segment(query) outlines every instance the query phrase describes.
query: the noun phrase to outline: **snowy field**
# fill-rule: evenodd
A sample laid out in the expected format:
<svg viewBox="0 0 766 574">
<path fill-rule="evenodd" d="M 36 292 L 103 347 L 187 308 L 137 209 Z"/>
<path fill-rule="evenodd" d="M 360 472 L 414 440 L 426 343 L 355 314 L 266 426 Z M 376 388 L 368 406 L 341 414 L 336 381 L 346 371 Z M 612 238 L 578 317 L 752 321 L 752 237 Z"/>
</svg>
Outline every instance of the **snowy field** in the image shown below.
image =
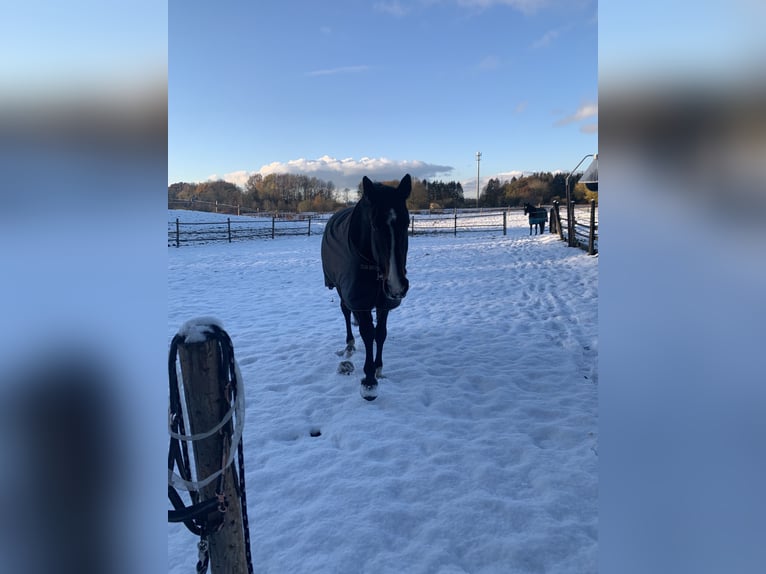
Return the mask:
<svg viewBox="0 0 766 574">
<path fill-rule="evenodd" d="M 496 232 L 430 235 L 411 238 L 408 261 L 409 295 L 390 316 L 378 399 L 367 403 L 358 394 L 364 350 L 353 355 L 356 370 L 350 377 L 336 372 L 345 334 L 336 292 L 324 288 L 320 257 L 320 235 L 169 248 L 169 308 L 168 343 L 185 321 L 202 316 L 216 317 L 230 334 L 242 373 L 247 405 L 244 433 L 246 481 L 254 569 L 264 573 L 596 573 L 598 540 L 597 328 L 598 258 L 568 247 L 554 235 L 531 236 L 524 215 L 509 219 L 508 235 Z M 194 571 L 197 539 L 181 525 L 168 524 L 168 571 L 179 574 Z M 210 220 L 216 214 L 169 211 L 168 221 Z"/>
</svg>

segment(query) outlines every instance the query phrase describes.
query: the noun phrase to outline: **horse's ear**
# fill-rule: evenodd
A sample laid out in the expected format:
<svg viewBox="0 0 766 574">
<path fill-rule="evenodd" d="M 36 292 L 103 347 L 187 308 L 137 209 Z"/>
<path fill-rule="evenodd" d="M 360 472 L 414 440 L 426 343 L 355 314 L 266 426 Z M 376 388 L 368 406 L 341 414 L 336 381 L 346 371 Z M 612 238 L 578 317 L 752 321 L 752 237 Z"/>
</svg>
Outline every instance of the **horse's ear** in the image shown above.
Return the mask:
<svg viewBox="0 0 766 574">
<path fill-rule="evenodd" d="M 411 190 L 411 178 L 409 174 L 406 174 L 401 180 L 397 189 L 403 196 L 405 200 L 410 196 Z"/>
<path fill-rule="evenodd" d="M 376 190 L 374 183 L 365 175 L 362 182 L 363 190 L 363 196 L 368 198 L 368 200 L 372 201 L 374 197 L 374 194 Z"/>
</svg>

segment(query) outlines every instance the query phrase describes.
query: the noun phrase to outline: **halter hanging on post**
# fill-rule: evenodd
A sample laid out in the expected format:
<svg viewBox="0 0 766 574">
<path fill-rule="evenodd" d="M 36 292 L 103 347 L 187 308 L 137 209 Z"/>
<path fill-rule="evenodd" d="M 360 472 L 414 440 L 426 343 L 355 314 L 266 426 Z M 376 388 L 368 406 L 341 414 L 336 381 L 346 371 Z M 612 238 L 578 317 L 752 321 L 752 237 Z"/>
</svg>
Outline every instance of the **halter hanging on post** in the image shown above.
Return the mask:
<svg viewBox="0 0 766 574">
<path fill-rule="evenodd" d="M 245 489 L 244 454 L 242 435 L 244 420 L 244 402 L 240 387 L 241 376 L 234 357 L 232 341 L 227 334 L 219 325 L 197 321 L 189 321 L 174 338 L 171 343 L 168 363 L 170 404 L 169 409 L 169 426 L 170 442 L 168 458 L 168 495 L 174 510 L 168 510 L 168 522 L 183 522 L 189 531 L 200 537 L 197 573 L 207 572 L 209 559 L 209 536 L 220 530 L 224 524 L 224 513 L 228 511 L 231 501 L 226 499 L 225 492 L 235 493 L 239 499 L 244 537 L 245 560 L 249 574 L 253 572 L 249 536 L 249 527 Z M 219 423 L 207 431 L 186 435 L 184 414 L 177 368 L 179 345 L 196 343 L 202 332 L 204 341 L 214 341 L 216 348 L 218 383 L 221 394 L 228 406 Z M 193 480 L 187 443 L 208 439 L 220 435 L 222 456 L 219 469 L 206 477 Z M 239 473 L 231 472 L 233 483 L 230 487 L 226 485 L 227 470 L 233 464 L 236 453 Z M 215 481 L 215 495 L 200 501 L 201 490 Z M 186 506 L 177 489 L 189 490 L 192 504 Z M 177 466 L 178 474 L 173 471 Z"/>
</svg>

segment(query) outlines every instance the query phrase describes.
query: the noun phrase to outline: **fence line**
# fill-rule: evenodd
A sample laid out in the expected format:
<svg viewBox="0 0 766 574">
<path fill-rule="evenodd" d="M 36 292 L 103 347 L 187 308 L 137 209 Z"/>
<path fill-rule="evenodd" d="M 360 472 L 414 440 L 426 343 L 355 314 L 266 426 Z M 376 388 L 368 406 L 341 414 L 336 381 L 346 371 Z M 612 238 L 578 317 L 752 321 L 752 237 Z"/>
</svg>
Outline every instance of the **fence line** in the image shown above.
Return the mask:
<svg viewBox="0 0 766 574">
<path fill-rule="evenodd" d="M 168 246 L 175 246 L 207 243 L 219 241 L 230 242 L 242 240 L 273 238 L 281 236 L 317 235 L 323 232 L 323 224 L 333 214 L 295 214 L 294 213 L 240 220 L 228 218 L 224 221 L 196 222 L 182 223 L 179 218 L 168 223 Z M 510 216 L 513 221 L 523 218 L 520 210 L 503 209 L 494 211 L 456 210 L 452 213 L 411 212 L 410 235 L 424 235 L 445 233 L 497 231 L 506 235 Z M 556 233 L 571 246 L 582 248 L 592 255 L 598 254 L 598 226 L 596 205 L 592 200 L 590 207 L 573 209 L 572 241 L 569 243 L 569 228 L 565 210 L 561 210 L 557 201 L 550 210 L 550 233 Z"/>
<path fill-rule="evenodd" d="M 313 215 L 297 214 L 283 214 L 282 216 L 261 217 L 245 220 L 233 220 L 229 217 L 224 221 L 196 222 L 183 223 L 178 218 L 168 224 L 168 245 L 178 247 L 182 245 L 207 243 L 219 241 L 230 242 L 234 241 L 261 238 L 275 238 L 279 236 L 322 234 L 323 224 L 332 214 Z M 455 211 L 452 215 L 442 214 L 415 213 L 410 216 L 410 235 L 420 235 L 446 233 L 495 231 L 507 233 L 507 210 L 499 211 L 475 213 Z"/>
<path fill-rule="evenodd" d="M 168 224 L 168 245 L 178 247 L 183 244 L 195 244 L 225 241 L 230 243 L 235 240 L 243 240 L 259 238 L 269 238 L 273 239 L 278 236 L 292 236 L 317 234 L 316 221 L 324 219 L 320 216 L 309 216 L 299 219 L 281 218 L 273 217 L 249 220 L 232 220 L 228 218 L 224 221 L 198 222 L 182 223 L 179 218 Z M 312 229 L 312 220 L 314 224 Z"/>
<path fill-rule="evenodd" d="M 570 226 L 566 216 L 566 209 L 561 210 L 559 202 L 555 202 L 551 212 L 551 218 L 550 233 L 559 233 L 559 237 L 573 247 L 578 247 L 587 251 L 590 256 L 598 253 L 598 230 L 597 211 L 595 200 L 591 200 L 589 207 L 585 209 L 575 209 L 573 201 L 571 211 L 574 216 Z M 578 211 L 588 223 L 578 220 Z"/>
<path fill-rule="evenodd" d="M 208 201 L 191 198 L 187 200 L 169 199 L 168 202 L 168 208 L 173 209 L 170 204 L 177 206 L 176 208 L 187 208 L 192 209 L 198 207 L 201 211 L 203 206 L 210 206 L 214 208 L 214 213 L 220 213 L 220 212 L 240 215 L 248 213 L 256 213 L 253 211 L 242 209 L 240 205 L 235 205 L 222 203 L 217 200 L 213 201 Z"/>
<path fill-rule="evenodd" d="M 244 208 L 240 205 L 227 204 L 216 201 L 208 201 L 196 199 L 190 199 L 188 200 L 168 200 L 168 209 L 198 211 L 210 213 L 219 213 L 223 214 L 252 216 L 265 218 L 276 217 L 277 219 L 284 218 L 293 218 L 304 219 L 311 216 L 305 213 L 274 210 L 274 211 L 255 209 L 257 210 L 248 209 Z M 203 206 L 209 206 L 213 209 L 203 209 Z"/>
<path fill-rule="evenodd" d="M 451 215 L 440 215 L 411 214 L 410 235 L 417 235 L 447 233 L 457 234 L 459 230 L 465 232 L 502 231 L 503 235 L 507 235 L 507 210 L 484 213 L 469 213 L 456 211 Z"/>
</svg>

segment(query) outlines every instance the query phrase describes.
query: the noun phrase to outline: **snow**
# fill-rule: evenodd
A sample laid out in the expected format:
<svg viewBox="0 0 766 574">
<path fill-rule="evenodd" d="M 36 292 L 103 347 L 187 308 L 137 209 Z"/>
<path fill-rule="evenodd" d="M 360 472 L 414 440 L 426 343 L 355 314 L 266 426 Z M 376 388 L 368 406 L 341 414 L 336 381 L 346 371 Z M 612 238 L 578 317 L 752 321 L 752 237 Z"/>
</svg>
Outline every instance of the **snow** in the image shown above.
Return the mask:
<svg viewBox="0 0 766 574">
<path fill-rule="evenodd" d="M 215 326 L 224 329 L 224 327 L 219 320 L 214 317 L 196 317 L 184 323 L 178 331 L 178 334 L 183 337 L 184 342 L 187 344 L 203 342 L 207 340 L 208 336 L 212 331 L 211 327 Z"/>
<path fill-rule="evenodd" d="M 319 234 L 169 248 L 169 340 L 198 316 L 219 322 L 231 336 L 245 391 L 246 421 L 243 433 L 251 546 L 255 572 L 411 573 L 578 572 L 597 572 L 598 523 L 597 338 L 598 258 L 567 246 L 554 235 L 530 236 L 526 216 L 511 213 L 507 235 L 500 231 L 414 236 L 409 241 L 408 273 L 411 289 L 400 307 L 390 313 L 378 399 L 368 403 L 358 394 L 364 355 L 360 336 L 352 360 L 356 368 L 350 376 L 336 372 L 346 337 L 336 292 L 323 287 Z M 181 525 L 168 524 L 168 572 L 180 574 L 195 570 L 197 538 Z M 168 221 L 211 221 L 228 216 L 173 210 Z"/>
</svg>

